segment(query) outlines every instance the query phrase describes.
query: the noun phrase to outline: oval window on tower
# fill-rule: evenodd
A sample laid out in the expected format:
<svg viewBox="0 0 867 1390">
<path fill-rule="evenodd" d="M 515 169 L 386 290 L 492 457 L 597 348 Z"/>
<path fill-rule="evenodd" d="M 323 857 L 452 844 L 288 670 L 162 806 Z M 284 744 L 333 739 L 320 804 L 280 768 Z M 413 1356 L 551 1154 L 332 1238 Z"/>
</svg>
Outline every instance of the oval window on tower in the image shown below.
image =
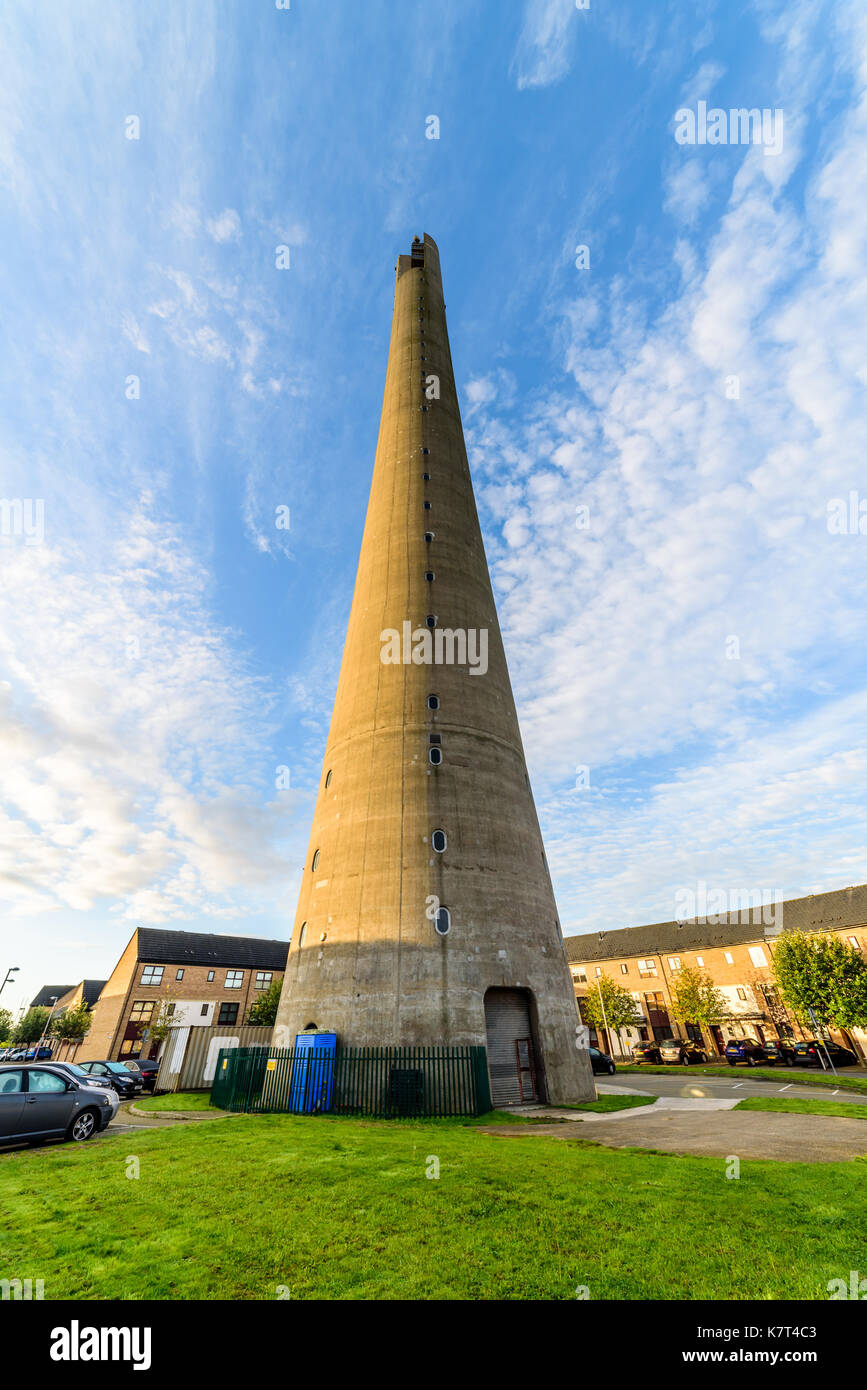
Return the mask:
<svg viewBox="0 0 867 1390">
<path fill-rule="evenodd" d="M 436 615 L 428 614 L 426 617 L 426 624 L 428 628 L 435 628 L 437 623 L 437 619 Z"/>
<path fill-rule="evenodd" d="M 332 771 L 333 770 L 329 769 L 326 775 L 325 782 L 325 787 L 326 789 L 330 786 L 332 778 Z"/>
<path fill-rule="evenodd" d="M 435 575 L 433 571 L 426 571 L 424 575 L 425 580 L 429 583 L 434 582 Z"/>
<path fill-rule="evenodd" d="M 427 705 L 430 710 L 435 710 L 439 708 L 439 700 L 437 694 L 429 694 L 427 701 Z"/>
<path fill-rule="evenodd" d="M 437 911 L 434 925 L 437 933 L 442 936 L 448 934 L 451 923 L 449 910 L 444 907 L 440 907 Z"/>
<path fill-rule="evenodd" d="M 423 503 L 423 509 L 427 510 L 431 510 L 431 502 L 425 499 Z"/>
<path fill-rule="evenodd" d="M 429 749 L 429 760 L 432 765 L 437 766 L 441 764 L 443 759 L 442 748 L 434 746 Z"/>
<path fill-rule="evenodd" d="M 314 872 L 317 869 L 320 858 L 320 851 L 321 850 L 317 849 L 313 856 L 311 867 Z"/>
<path fill-rule="evenodd" d="M 439 853 L 444 852 L 447 846 L 447 839 L 446 834 L 442 829 L 438 829 L 433 832 L 432 839 L 432 845 L 434 850 Z"/>
<path fill-rule="evenodd" d="M 422 478 L 423 476 L 423 481 L 430 481 L 430 474 L 428 473 L 423 473 Z"/>
<path fill-rule="evenodd" d="M 424 539 L 426 543 L 431 543 L 434 539 L 435 533 L 431 532 L 424 532 Z"/>
</svg>

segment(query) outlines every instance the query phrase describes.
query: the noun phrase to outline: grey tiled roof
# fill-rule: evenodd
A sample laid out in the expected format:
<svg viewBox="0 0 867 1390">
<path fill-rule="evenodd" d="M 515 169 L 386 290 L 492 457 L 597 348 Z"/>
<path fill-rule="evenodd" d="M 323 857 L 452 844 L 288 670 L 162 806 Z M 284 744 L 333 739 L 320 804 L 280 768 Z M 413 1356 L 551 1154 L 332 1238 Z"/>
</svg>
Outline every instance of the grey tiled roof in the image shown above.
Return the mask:
<svg viewBox="0 0 867 1390">
<path fill-rule="evenodd" d="M 681 923 L 672 921 L 565 937 L 564 943 L 568 961 L 582 963 L 608 959 L 618 956 L 650 955 L 751 943 L 779 933 L 762 919 L 761 907 L 739 913 L 732 913 L 717 922 L 691 920 Z M 784 901 L 772 910 L 785 931 L 832 930 L 867 925 L 867 885 L 858 885 L 835 891 Z"/>
<path fill-rule="evenodd" d="M 138 931 L 138 960 L 146 963 L 240 967 L 285 970 L 290 942 L 277 940 L 140 927 Z"/>
<path fill-rule="evenodd" d="M 30 1008 L 41 1007 L 50 1008 L 52 1000 L 55 996 L 58 1000 L 75 987 L 72 983 L 64 985 L 49 985 L 43 986 L 31 1002 Z"/>
</svg>

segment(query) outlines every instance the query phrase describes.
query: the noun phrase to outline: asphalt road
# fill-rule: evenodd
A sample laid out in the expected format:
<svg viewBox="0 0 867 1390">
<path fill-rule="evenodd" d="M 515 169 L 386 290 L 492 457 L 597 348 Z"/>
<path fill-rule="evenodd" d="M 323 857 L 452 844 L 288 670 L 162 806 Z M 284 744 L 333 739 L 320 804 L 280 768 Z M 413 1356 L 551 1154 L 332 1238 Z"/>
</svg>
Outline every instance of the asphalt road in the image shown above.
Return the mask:
<svg viewBox="0 0 867 1390">
<path fill-rule="evenodd" d="M 751 1096 L 775 1097 L 782 1096 L 793 1099 L 824 1100 L 857 1105 L 867 1105 L 867 1096 L 845 1090 L 845 1076 L 855 1074 L 855 1068 L 841 1072 L 841 1088 L 800 1085 L 792 1077 L 798 1074 L 789 1070 L 781 1071 L 780 1082 L 753 1080 L 746 1068 L 732 1069 L 731 1076 L 687 1076 L 680 1073 L 668 1076 L 657 1073 L 616 1073 L 614 1077 L 597 1077 L 597 1090 L 602 1094 L 644 1094 L 685 1098 L 742 1099 Z"/>
</svg>

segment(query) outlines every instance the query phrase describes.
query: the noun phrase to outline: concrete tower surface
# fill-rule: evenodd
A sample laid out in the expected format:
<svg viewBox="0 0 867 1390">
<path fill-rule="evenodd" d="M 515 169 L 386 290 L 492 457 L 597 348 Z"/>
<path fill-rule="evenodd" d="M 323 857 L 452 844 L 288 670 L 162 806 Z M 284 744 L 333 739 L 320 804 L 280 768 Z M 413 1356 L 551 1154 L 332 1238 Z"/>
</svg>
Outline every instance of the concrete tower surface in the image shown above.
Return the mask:
<svg viewBox="0 0 867 1390">
<path fill-rule="evenodd" d="M 575 999 L 526 766 L 470 477 L 448 340 L 438 249 L 428 235 L 398 259 L 391 337 L 377 451 L 347 635 L 275 1034 L 276 1046 L 293 1046 L 296 1034 L 310 1027 L 335 1031 L 342 1046 L 487 1045 L 494 1104 L 524 1100 L 577 1101 L 596 1094 L 587 1053 L 578 1049 Z"/>
</svg>

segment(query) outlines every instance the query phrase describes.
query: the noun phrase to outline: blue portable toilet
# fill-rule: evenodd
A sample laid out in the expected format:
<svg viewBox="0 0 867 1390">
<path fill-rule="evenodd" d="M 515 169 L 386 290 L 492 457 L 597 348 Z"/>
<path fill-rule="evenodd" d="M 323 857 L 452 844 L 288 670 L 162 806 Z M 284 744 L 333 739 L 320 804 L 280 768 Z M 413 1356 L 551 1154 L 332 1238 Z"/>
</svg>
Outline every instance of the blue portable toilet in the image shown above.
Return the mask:
<svg viewBox="0 0 867 1390">
<path fill-rule="evenodd" d="M 333 1032 L 309 1031 L 296 1036 L 294 1060 L 290 1092 L 289 1109 L 294 1113 L 315 1113 L 329 1110 L 332 1102 L 337 1035 Z"/>
</svg>

